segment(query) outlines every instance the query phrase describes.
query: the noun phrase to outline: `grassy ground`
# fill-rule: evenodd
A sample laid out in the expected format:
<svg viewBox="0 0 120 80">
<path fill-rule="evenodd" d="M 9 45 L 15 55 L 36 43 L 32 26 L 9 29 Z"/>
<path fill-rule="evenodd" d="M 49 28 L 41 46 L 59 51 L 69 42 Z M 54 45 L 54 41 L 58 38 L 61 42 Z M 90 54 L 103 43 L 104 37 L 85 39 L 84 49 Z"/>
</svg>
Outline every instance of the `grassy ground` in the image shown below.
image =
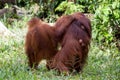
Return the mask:
<svg viewBox="0 0 120 80">
<path fill-rule="evenodd" d="M 29 19 L 25 18 L 20 21 L 15 21 L 10 25 L 6 24 L 11 31 L 17 35 L 14 37 L 0 37 L 0 80 L 120 80 L 120 54 L 114 46 L 114 44 L 108 47 L 109 48 L 104 48 L 102 51 L 101 48 L 99 48 L 98 44 L 93 41 L 92 41 L 87 62 L 88 62 L 86 66 L 84 68 L 83 72 L 79 74 L 72 75 L 72 74 L 68 76 L 64 76 L 61 74 L 62 75 L 57 75 L 55 71 L 48 71 L 45 66 L 45 62 L 44 61 L 38 66 L 40 67 L 39 70 L 35 71 L 29 71 L 27 70 L 28 66 L 27 65 L 27 61 L 26 56 L 24 52 L 24 42 L 26 31 L 26 29 L 25 22 Z M 5 20 L 1 20 L 1 21 L 6 22 Z"/>
</svg>

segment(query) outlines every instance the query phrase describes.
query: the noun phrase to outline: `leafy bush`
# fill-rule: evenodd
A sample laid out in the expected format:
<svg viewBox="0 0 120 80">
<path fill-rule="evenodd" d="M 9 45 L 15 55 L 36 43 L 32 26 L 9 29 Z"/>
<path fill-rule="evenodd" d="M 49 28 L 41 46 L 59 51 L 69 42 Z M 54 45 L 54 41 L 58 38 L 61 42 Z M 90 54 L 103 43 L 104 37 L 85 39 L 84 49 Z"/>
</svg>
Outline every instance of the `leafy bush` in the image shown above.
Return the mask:
<svg viewBox="0 0 120 80">
<path fill-rule="evenodd" d="M 102 42 L 100 41 L 107 43 L 108 45 L 116 39 L 115 34 L 118 34 L 119 33 L 118 29 L 120 29 L 120 17 L 119 13 L 120 15 L 120 9 L 119 11 L 120 7 L 120 3 L 117 1 L 111 2 L 111 3 L 108 1 L 104 1 L 100 3 L 98 8 L 95 10 L 95 14 L 93 23 L 94 27 L 93 25 L 93 31 L 94 35 L 93 33 L 93 38 L 97 40 L 97 42 Z"/>
<path fill-rule="evenodd" d="M 70 14 L 74 12 L 83 12 L 83 8 L 85 8 L 83 6 L 78 4 L 74 4 L 74 2 L 70 2 L 64 1 L 54 10 L 57 11 L 61 11 L 65 13 L 66 14 Z"/>
</svg>

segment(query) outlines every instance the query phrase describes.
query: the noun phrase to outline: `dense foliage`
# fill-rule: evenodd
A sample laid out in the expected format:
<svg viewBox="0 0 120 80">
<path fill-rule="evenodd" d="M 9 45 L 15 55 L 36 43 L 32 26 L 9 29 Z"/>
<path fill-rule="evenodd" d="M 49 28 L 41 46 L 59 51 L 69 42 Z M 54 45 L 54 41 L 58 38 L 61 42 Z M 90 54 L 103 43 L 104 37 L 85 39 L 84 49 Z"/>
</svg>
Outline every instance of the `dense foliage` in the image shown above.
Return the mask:
<svg viewBox="0 0 120 80">
<path fill-rule="evenodd" d="M 104 2 L 100 3 L 98 8 L 97 8 L 95 12 L 94 23 L 94 28 L 93 28 L 96 34 L 94 34 L 93 38 L 95 38 L 98 42 L 103 41 L 101 42 L 106 42 L 108 44 L 114 41 L 115 43 L 116 39 L 120 39 L 118 36 L 120 36 L 120 9 L 119 11 L 120 7 L 120 3 L 116 1 L 110 3 L 108 2 Z"/>
</svg>

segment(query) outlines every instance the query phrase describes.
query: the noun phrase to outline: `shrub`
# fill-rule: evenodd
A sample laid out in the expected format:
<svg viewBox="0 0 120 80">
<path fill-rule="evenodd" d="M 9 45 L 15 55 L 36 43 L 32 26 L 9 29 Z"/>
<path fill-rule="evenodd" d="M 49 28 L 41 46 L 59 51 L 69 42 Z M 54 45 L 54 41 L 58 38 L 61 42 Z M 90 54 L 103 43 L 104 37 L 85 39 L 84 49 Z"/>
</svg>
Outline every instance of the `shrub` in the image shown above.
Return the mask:
<svg viewBox="0 0 120 80">
<path fill-rule="evenodd" d="M 104 1 L 100 3 L 98 8 L 95 10 L 95 14 L 93 23 L 94 27 L 93 25 L 93 31 L 94 35 L 93 33 L 93 38 L 97 40 L 97 42 L 104 42 L 108 44 L 109 46 L 109 43 L 113 42 L 115 40 L 116 42 L 117 37 L 114 35 L 118 34 L 120 35 L 119 31 L 120 27 L 119 24 L 120 26 L 120 17 L 119 13 L 120 15 L 120 9 L 119 11 L 120 7 L 120 3 L 117 1 L 112 2 L 106 1 Z"/>
<path fill-rule="evenodd" d="M 54 10 L 56 11 L 60 11 L 65 13 L 63 14 L 70 14 L 74 12 L 83 12 L 83 10 L 84 6 L 78 4 L 74 4 L 74 2 L 70 2 L 64 1 Z"/>
</svg>

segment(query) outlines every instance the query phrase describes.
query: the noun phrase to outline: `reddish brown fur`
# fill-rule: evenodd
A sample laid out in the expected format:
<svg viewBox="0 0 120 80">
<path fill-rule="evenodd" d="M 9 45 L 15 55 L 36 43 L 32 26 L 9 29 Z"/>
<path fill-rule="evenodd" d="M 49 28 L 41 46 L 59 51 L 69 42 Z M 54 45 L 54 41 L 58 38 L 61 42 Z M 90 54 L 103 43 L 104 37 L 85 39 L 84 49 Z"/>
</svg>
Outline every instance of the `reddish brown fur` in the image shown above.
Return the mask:
<svg viewBox="0 0 120 80">
<path fill-rule="evenodd" d="M 28 23 L 28 31 L 26 36 L 25 47 L 26 54 L 28 58 L 29 62 L 29 66 L 32 68 L 33 66 L 33 68 L 37 68 L 37 67 L 39 63 L 42 59 L 46 59 L 48 64 L 49 62 L 50 64 L 50 59 L 54 57 L 53 56 L 57 53 L 57 42 L 55 36 L 55 26 L 51 27 L 53 26 L 48 25 L 48 24 L 41 21 L 40 19 L 36 18 L 32 18 Z M 65 19 L 69 19 L 69 22 L 65 23 L 65 26 L 69 25 L 73 18 L 72 18 L 68 16 L 66 17 L 67 16 L 63 16 L 67 18 Z M 45 65 L 49 68 L 48 65 L 49 64 Z"/>
<path fill-rule="evenodd" d="M 55 40 L 55 35 L 54 31 L 55 32 L 54 30 L 55 28 L 51 26 L 46 23 L 42 22 L 40 19 L 36 18 L 32 18 L 28 23 L 28 31 L 26 36 L 25 47 L 26 54 L 28 58 L 29 62 L 29 65 L 32 69 L 32 67 L 35 68 L 36 68 L 41 60 L 44 59 L 48 60 L 48 61 L 56 54 L 57 50 L 57 44 Z"/>
<path fill-rule="evenodd" d="M 74 69 L 78 72 L 80 72 L 82 69 L 86 61 L 88 54 L 89 47 L 91 38 L 91 27 L 89 19 L 88 19 L 81 13 L 75 13 L 71 15 L 68 15 L 72 17 L 70 18 L 74 18 L 69 25 L 65 26 L 64 27 L 64 23 L 67 23 L 69 20 L 70 19 L 63 21 L 65 19 L 64 17 L 59 19 L 56 23 L 56 25 L 59 25 L 56 28 L 56 34 L 58 38 L 61 43 L 60 43 L 62 47 L 60 51 L 58 51 L 58 52 L 54 57 L 51 64 L 50 63 L 50 68 L 55 69 L 56 69 L 61 72 L 70 72 L 74 70 Z"/>
<path fill-rule="evenodd" d="M 63 36 L 65 33 L 67 29 L 74 19 L 74 17 L 69 15 L 65 16 L 67 15 L 64 15 L 60 17 L 56 22 L 55 27 L 56 25 L 55 32 L 57 41 L 61 41 Z"/>
</svg>

